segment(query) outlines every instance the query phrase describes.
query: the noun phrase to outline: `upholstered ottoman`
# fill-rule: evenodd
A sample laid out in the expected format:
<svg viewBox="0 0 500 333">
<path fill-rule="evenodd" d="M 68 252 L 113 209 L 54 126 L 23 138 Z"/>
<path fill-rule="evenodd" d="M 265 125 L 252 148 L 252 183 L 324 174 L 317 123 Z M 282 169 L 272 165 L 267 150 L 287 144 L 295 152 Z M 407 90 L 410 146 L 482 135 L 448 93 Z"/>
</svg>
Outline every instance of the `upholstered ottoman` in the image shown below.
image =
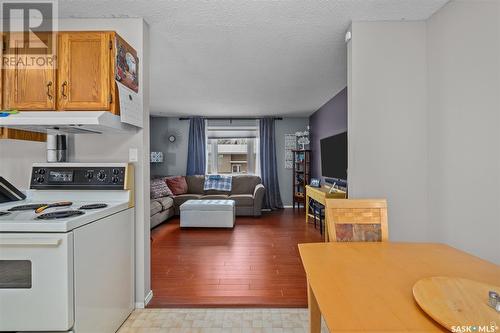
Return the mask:
<svg viewBox="0 0 500 333">
<path fill-rule="evenodd" d="M 235 213 L 235 200 L 188 200 L 180 206 L 180 227 L 197 227 L 220 228 L 230 228 L 234 227 Z"/>
</svg>

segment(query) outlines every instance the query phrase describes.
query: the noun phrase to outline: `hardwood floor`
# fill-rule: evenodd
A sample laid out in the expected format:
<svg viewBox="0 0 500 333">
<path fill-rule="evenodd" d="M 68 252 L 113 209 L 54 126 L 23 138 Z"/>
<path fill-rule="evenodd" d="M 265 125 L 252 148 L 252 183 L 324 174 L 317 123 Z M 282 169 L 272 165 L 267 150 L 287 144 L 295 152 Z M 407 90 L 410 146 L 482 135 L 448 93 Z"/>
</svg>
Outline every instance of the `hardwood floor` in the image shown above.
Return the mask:
<svg viewBox="0 0 500 333">
<path fill-rule="evenodd" d="M 178 217 L 173 219 L 152 230 L 152 287 L 154 296 L 148 307 L 307 307 L 306 279 L 297 248 L 298 243 L 322 242 L 322 238 L 319 232 L 312 224 L 306 225 L 303 210 L 283 209 L 285 210 L 265 214 L 260 218 L 237 217 L 235 229 L 180 229 Z"/>
</svg>

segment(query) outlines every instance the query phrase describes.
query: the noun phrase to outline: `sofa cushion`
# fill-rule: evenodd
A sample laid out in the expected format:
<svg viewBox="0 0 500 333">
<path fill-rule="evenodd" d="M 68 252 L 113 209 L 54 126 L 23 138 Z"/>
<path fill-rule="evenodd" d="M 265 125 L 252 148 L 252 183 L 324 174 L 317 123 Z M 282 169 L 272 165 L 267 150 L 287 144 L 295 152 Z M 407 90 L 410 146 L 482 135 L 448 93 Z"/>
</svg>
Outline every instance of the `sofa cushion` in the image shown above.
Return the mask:
<svg viewBox="0 0 500 333">
<path fill-rule="evenodd" d="M 201 195 L 193 194 L 183 194 L 181 195 L 180 195 L 173 197 L 174 202 L 176 207 L 178 207 L 182 204 L 188 200 L 193 200 L 200 199 L 201 197 Z"/>
<path fill-rule="evenodd" d="M 176 176 L 174 177 L 170 177 L 166 178 L 166 182 L 169 188 L 172 190 L 173 194 L 177 196 L 177 195 L 186 194 L 188 190 L 188 185 L 184 176 Z"/>
<path fill-rule="evenodd" d="M 150 198 L 153 199 L 170 196 L 174 194 L 172 192 L 166 183 L 165 178 L 154 178 L 151 180 L 150 187 Z"/>
<path fill-rule="evenodd" d="M 166 210 L 172 207 L 174 203 L 174 200 L 170 197 L 163 197 L 156 200 L 162 205 L 163 210 Z"/>
<path fill-rule="evenodd" d="M 253 195 L 249 194 L 232 194 L 234 195 L 230 195 L 229 198 L 230 200 L 234 200 L 237 206 L 253 206 L 254 204 L 254 200 Z"/>
<path fill-rule="evenodd" d="M 260 177 L 253 175 L 237 175 L 239 176 L 234 176 L 232 182 L 232 189 L 231 193 L 234 194 L 253 194 L 256 186 L 261 183 L 261 181 Z"/>
<path fill-rule="evenodd" d="M 188 192 L 186 193 L 193 194 L 202 194 L 204 193 L 203 189 L 204 185 L 204 181 L 205 177 L 202 175 L 195 175 L 191 176 L 185 176 L 188 187 Z"/>
<path fill-rule="evenodd" d="M 205 194 L 199 199 L 208 200 L 227 200 L 229 196 L 226 194 Z"/>
<path fill-rule="evenodd" d="M 161 203 L 156 200 L 151 200 L 150 205 L 150 216 L 152 216 L 162 211 L 163 209 L 163 207 Z"/>
<path fill-rule="evenodd" d="M 173 208 L 168 210 L 163 210 L 163 211 L 152 216 L 151 216 L 150 220 L 151 228 L 153 228 L 159 225 L 167 220 L 174 215 L 174 210 Z"/>
<path fill-rule="evenodd" d="M 226 191 L 212 190 L 208 190 L 203 192 L 201 192 L 205 195 L 230 195 L 230 193 Z"/>
</svg>

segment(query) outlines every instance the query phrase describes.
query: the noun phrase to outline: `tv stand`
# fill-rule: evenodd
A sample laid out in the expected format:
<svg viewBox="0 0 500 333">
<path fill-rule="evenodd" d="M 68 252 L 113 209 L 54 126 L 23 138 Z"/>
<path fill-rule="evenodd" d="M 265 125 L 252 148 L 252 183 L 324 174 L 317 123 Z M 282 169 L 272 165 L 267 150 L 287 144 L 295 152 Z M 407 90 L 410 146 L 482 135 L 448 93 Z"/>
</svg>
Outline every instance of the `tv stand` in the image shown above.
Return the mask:
<svg viewBox="0 0 500 333">
<path fill-rule="evenodd" d="M 311 199 L 323 205 L 323 207 L 326 203 L 326 199 L 328 198 L 347 199 L 347 193 L 338 189 L 334 189 L 332 192 L 330 186 L 325 186 L 318 188 L 312 187 L 308 185 L 306 187 L 305 205 L 306 215 L 306 224 L 309 223 L 309 217 L 313 217 L 313 215 L 309 213 L 309 204 Z M 325 223 L 325 232 L 324 234 L 326 238 L 327 232 L 327 227 Z"/>
</svg>

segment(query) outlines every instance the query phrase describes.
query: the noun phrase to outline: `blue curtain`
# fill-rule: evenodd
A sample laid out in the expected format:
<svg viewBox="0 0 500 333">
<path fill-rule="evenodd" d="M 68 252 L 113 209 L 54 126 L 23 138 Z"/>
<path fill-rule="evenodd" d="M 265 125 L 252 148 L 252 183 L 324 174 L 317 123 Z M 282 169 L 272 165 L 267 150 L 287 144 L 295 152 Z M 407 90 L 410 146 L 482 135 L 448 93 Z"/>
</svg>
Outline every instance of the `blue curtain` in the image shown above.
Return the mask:
<svg viewBox="0 0 500 333">
<path fill-rule="evenodd" d="M 263 118 L 259 120 L 260 132 L 260 162 L 262 183 L 265 187 L 264 204 L 264 208 L 275 210 L 283 208 L 278 181 L 278 176 L 275 141 L 275 122 L 274 118 Z"/>
<path fill-rule="evenodd" d="M 194 117 L 190 119 L 189 137 L 188 150 L 187 175 L 204 175 L 206 168 L 206 147 L 205 124 L 205 119 L 200 117 Z"/>
</svg>

